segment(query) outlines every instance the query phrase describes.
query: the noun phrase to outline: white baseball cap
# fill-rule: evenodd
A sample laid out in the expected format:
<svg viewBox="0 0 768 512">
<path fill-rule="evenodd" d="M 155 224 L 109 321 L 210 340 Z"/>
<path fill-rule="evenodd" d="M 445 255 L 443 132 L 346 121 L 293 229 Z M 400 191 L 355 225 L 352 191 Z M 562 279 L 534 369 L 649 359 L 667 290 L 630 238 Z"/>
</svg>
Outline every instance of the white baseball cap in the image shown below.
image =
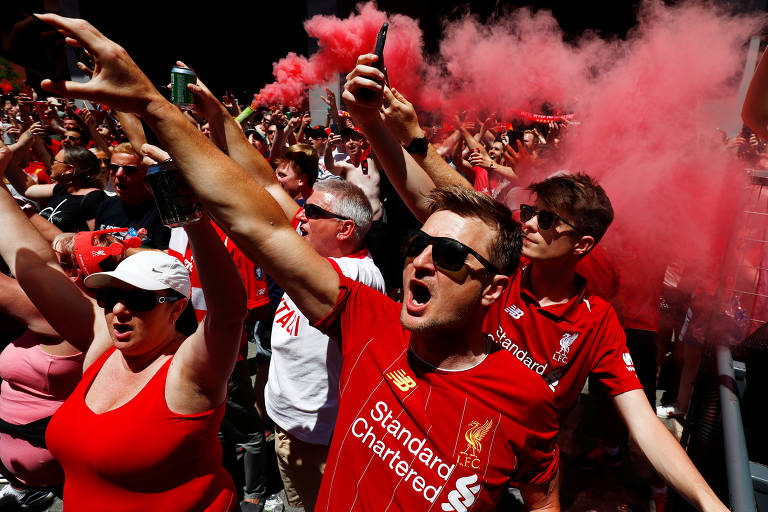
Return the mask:
<svg viewBox="0 0 768 512">
<path fill-rule="evenodd" d="M 155 291 L 167 289 L 172 289 L 180 293 L 186 298 L 190 298 L 191 288 L 189 272 L 178 259 L 163 252 L 152 250 L 138 252 L 122 261 L 114 271 L 94 273 L 85 278 L 84 285 L 89 288 L 100 288 L 111 285 L 117 280 L 142 289 Z"/>
</svg>

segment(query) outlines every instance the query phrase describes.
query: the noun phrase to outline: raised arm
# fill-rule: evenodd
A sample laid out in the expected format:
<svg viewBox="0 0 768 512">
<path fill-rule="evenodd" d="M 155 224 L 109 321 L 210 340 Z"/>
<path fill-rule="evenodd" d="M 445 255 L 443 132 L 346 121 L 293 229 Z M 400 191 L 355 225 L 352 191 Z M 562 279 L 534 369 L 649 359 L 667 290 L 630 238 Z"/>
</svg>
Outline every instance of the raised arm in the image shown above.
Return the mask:
<svg viewBox="0 0 768 512">
<path fill-rule="evenodd" d="M 10 182 L 19 193 L 33 200 L 46 200 L 53 196 L 53 184 L 39 184 L 21 168 L 21 163 L 24 153 L 34 146 L 35 142 L 44 131 L 40 123 L 33 123 L 28 129 L 24 131 L 17 142 L 11 146 L 11 150 L 15 157 L 7 164 L 7 176 Z"/>
<path fill-rule="evenodd" d="M 93 77 L 88 83 L 42 81 L 43 88 L 70 97 L 80 97 L 111 105 L 120 110 L 141 114 L 174 160 L 196 194 L 204 202 L 219 225 L 248 257 L 259 264 L 292 298 L 312 323 L 330 312 L 338 296 L 339 277 L 329 262 L 314 251 L 294 230 L 279 206 L 248 172 L 218 149 L 189 122 L 175 106 L 167 102 L 121 47 L 106 38 L 87 22 L 65 18 L 51 14 L 42 14 L 40 19 L 71 34 L 70 42 L 82 44 L 98 63 Z"/>
<path fill-rule="evenodd" d="M 275 200 L 283 210 L 287 218 L 293 220 L 299 209 L 298 205 L 282 187 L 277 180 L 273 169 L 263 156 L 248 140 L 240 126 L 230 114 L 228 110 L 210 91 L 198 78 L 198 83 L 188 86 L 195 96 L 196 108 L 209 121 L 211 129 L 213 135 L 224 140 L 229 156 L 251 174 L 254 178 Z"/>
<path fill-rule="evenodd" d="M 199 401 L 195 410 L 203 410 L 217 406 L 224 401 L 227 393 L 227 381 L 234 367 L 242 335 L 243 322 L 246 311 L 246 296 L 240 276 L 235 267 L 231 257 L 213 228 L 206 215 L 201 221 L 185 226 L 207 307 L 207 314 L 194 333 L 185 340 L 178 350 L 168 379 L 179 379 L 176 386 L 172 381 L 167 389 L 168 406 L 173 410 L 180 411 Z"/>
<path fill-rule="evenodd" d="M 638 389 L 620 394 L 614 397 L 614 402 L 620 415 L 624 420 L 632 437 L 657 472 L 682 495 L 699 510 L 724 512 L 728 510 L 720 501 L 698 471 L 677 441 L 655 415 L 642 390 Z"/>
<path fill-rule="evenodd" d="M 412 105 L 399 93 L 381 85 L 384 81 L 383 73 L 370 65 L 377 59 L 374 54 L 359 56 L 357 66 L 347 77 L 343 95 L 346 105 L 359 127 L 365 134 L 391 182 L 415 216 L 424 221 L 428 215 L 425 205 L 425 198 L 435 186 L 435 175 L 439 179 L 446 176 L 445 182 L 462 181 L 468 186 L 467 182 L 439 156 L 432 146 L 428 145 L 426 155 L 412 155 L 403 149 L 401 142 L 408 144 L 415 138 L 424 136 Z M 370 102 L 357 98 L 357 92 L 362 88 L 371 89 L 375 94 L 376 101 Z M 383 111 L 384 118 L 378 113 L 381 107 Z M 382 107 L 382 95 L 386 106 Z"/>
</svg>

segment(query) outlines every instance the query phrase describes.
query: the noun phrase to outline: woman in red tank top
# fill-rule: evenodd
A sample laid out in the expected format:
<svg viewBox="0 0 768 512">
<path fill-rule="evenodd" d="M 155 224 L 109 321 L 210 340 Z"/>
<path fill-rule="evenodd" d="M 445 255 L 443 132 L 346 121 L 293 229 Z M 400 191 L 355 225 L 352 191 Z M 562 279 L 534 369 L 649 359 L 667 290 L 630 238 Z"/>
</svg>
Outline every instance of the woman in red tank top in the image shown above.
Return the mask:
<svg viewBox="0 0 768 512">
<path fill-rule="evenodd" d="M 177 259 L 157 251 L 142 251 L 123 260 L 114 271 L 92 274 L 86 278 L 85 286 L 96 289 L 96 301 L 80 290 L 61 270 L 54 254 L 7 193 L 0 191 L 0 222 L 5 228 L 0 243 L 0 254 L 51 326 L 76 346 L 91 344 L 85 356 L 83 380 L 49 423 L 47 435 L 48 448 L 60 461 L 65 471 L 64 510 L 235 510 L 237 499 L 233 483 L 221 465 L 220 446 L 216 435 L 223 413 L 228 378 L 236 360 L 246 301 L 241 279 L 219 238 L 206 220 L 186 227 L 209 312 L 195 332 L 188 337 L 178 331 L 175 324 L 187 306 L 190 289 L 188 272 Z M 0 164 L 2 168 L 4 147 L 0 147 Z"/>
</svg>

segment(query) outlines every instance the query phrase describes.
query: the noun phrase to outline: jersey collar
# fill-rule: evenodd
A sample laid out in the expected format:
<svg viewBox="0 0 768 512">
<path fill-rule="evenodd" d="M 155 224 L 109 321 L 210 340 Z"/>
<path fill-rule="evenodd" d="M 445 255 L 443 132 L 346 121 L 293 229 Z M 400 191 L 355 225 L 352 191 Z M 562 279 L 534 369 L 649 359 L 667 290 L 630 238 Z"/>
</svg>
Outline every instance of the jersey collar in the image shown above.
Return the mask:
<svg viewBox="0 0 768 512">
<path fill-rule="evenodd" d="M 587 281 L 584 277 L 577 273 L 575 275 L 575 280 L 577 287 L 577 293 L 569 299 L 566 303 L 553 305 L 542 307 L 538 300 L 529 288 L 529 279 L 530 261 L 525 266 L 521 267 L 520 288 L 520 296 L 526 303 L 531 304 L 537 307 L 540 313 L 550 317 L 557 321 L 563 320 L 574 321 L 578 314 L 578 308 L 585 302 Z"/>
</svg>

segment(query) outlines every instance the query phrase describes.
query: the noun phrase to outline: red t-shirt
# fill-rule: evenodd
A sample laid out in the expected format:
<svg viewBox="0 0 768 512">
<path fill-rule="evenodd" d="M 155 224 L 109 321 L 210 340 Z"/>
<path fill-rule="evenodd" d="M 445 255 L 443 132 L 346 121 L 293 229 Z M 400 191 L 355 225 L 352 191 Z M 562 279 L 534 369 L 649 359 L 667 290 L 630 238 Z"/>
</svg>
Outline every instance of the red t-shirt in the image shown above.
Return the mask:
<svg viewBox="0 0 768 512">
<path fill-rule="evenodd" d="M 596 295 L 590 295 L 585 292 L 586 280 L 577 274 L 580 291 L 565 304 L 542 307 L 527 286 L 527 265 L 514 275 L 502 298 L 491 306 L 485 319 L 484 330 L 493 340 L 516 357 L 531 372 L 542 376 L 554 393 L 557 408 L 560 414 L 566 413 L 574 404 L 589 374 L 594 373 L 611 396 L 642 387 L 636 375 L 633 363 L 626 346 L 625 334 L 611 305 Z"/>
<path fill-rule="evenodd" d="M 409 350 L 410 332 L 404 329 L 399 320 L 401 305 L 366 286 L 342 276 L 338 301 L 333 311 L 315 326 L 341 343 L 342 367 L 339 388 L 339 413 L 322 484 L 315 510 L 404 510 L 408 511 L 453 510 L 492 511 L 508 482 L 540 484 L 550 481 L 557 471 L 559 454 L 555 441 L 557 431 L 556 412 L 551 395 L 544 381 L 531 373 L 505 351 L 496 349 L 475 367 L 462 371 L 443 371 L 424 363 Z"/>
</svg>

